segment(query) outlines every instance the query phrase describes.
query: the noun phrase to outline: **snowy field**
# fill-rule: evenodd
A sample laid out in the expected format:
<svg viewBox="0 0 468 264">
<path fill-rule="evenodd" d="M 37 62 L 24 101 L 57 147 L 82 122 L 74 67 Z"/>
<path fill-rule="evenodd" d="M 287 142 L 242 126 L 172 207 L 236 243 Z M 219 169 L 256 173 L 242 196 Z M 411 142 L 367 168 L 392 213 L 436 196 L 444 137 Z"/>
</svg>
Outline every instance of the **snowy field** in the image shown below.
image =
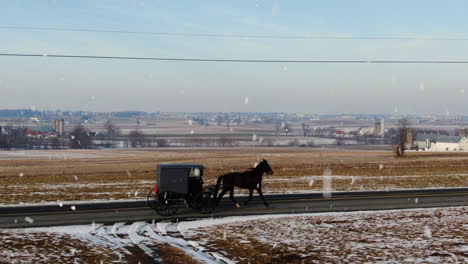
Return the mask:
<svg viewBox="0 0 468 264">
<path fill-rule="evenodd" d="M 252 216 L 209 219 L 176 223 L 148 223 L 138 222 L 130 224 L 118 223 L 111 226 L 96 224 L 84 226 L 76 226 L 6 230 L 0 231 L 1 241 L 0 263 L 51 263 L 60 261 L 70 263 L 150 263 L 152 259 L 165 263 L 468 263 L 468 207 L 445 208 L 308 214 Z"/>
</svg>

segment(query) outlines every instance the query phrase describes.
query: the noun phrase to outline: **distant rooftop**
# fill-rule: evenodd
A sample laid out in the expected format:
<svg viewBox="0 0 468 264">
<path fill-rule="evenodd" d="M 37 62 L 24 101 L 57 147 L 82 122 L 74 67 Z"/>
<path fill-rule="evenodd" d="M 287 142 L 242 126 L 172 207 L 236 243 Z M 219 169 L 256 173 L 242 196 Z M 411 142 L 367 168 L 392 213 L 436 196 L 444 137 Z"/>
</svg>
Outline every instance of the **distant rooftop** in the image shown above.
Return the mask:
<svg viewBox="0 0 468 264">
<path fill-rule="evenodd" d="M 428 140 L 431 142 L 439 142 L 456 143 L 460 142 L 461 138 L 457 136 L 450 136 L 434 134 L 423 134 L 419 133 L 421 134 L 417 134 L 415 138 L 415 141 L 424 141 Z"/>
<path fill-rule="evenodd" d="M 202 169 L 205 167 L 201 164 L 193 164 L 189 163 L 181 164 L 171 164 L 165 163 L 167 164 L 158 164 L 159 168 L 197 168 Z"/>
</svg>

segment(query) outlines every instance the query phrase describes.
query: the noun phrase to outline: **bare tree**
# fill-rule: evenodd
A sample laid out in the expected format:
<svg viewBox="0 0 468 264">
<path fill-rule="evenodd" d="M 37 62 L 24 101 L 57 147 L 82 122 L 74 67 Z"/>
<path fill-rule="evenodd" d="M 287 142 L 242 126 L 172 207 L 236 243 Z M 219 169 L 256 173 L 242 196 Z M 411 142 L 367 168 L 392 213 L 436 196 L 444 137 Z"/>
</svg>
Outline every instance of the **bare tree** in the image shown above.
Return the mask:
<svg viewBox="0 0 468 264">
<path fill-rule="evenodd" d="M 11 136 L 9 135 L 4 134 L 0 134 L 0 149 L 7 150 L 9 150 L 11 147 Z"/>
<path fill-rule="evenodd" d="M 81 125 L 77 125 L 79 126 L 75 126 L 70 134 L 71 136 L 71 147 L 75 149 L 86 149 L 91 148 L 93 144 L 91 135 L 90 134 L 88 129 Z"/>
<path fill-rule="evenodd" d="M 167 139 L 161 138 L 157 138 L 156 141 L 158 147 L 168 147 L 169 145 L 169 141 L 168 143 Z"/>
<path fill-rule="evenodd" d="M 304 137 L 308 137 L 310 134 L 310 125 L 306 124 L 307 123 L 302 123 L 303 135 Z"/>
<path fill-rule="evenodd" d="M 110 138 L 112 138 L 118 135 L 119 133 L 119 129 L 112 120 L 111 121 L 110 119 L 105 122 L 104 127 L 106 131 L 107 136 Z"/>
<path fill-rule="evenodd" d="M 398 122 L 398 126 L 399 140 L 398 146 L 395 148 L 395 152 L 398 157 L 400 157 L 404 156 L 404 155 L 408 141 L 408 136 L 411 136 L 411 133 L 409 133 L 411 130 L 411 124 L 410 120 L 406 117 L 402 117 Z"/>
<path fill-rule="evenodd" d="M 115 137 L 119 135 L 119 129 L 112 120 L 109 119 L 105 122 L 104 127 L 106 131 L 106 134 L 108 142 L 109 145 L 113 146 L 114 144 Z"/>
<path fill-rule="evenodd" d="M 129 133 L 128 138 L 129 141 L 132 148 L 133 147 L 142 146 L 144 141 L 144 137 L 142 133 L 137 130 L 134 130 Z"/>
<path fill-rule="evenodd" d="M 288 135 L 292 130 L 292 125 L 286 122 L 283 124 L 283 128 L 286 136 L 288 136 Z"/>
<path fill-rule="evenodd" d="M 234 142 L 234 139 L 231 137 L 227 135 L 224 135 L 219 138 L 219 145 L 225 147 L 232 147 Z"/>
<path fill-rule="evenodd" d="M 60 147 L 60 139 L 59 141 L 58 137 L 53 137 L 51 141 L 51 147 L 54 149 L 59 149 Z"/>
<path fill-rule="evenodd" d="M 278 135 L 281 127 L 281 123 L 280 122 L 276 122 L 278 123 L 275 123 L 275 134 Z"/>
</svg>

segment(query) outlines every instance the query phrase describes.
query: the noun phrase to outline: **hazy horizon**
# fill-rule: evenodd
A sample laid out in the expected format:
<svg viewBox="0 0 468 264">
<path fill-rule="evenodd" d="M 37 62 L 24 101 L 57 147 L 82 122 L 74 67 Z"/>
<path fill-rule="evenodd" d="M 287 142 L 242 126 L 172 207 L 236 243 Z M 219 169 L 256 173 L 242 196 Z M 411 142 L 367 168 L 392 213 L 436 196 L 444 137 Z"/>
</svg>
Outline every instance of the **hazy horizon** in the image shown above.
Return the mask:
<svg viewBox="0 0 468 264">
<path fill-rule="evenodd" d="M 3 14 L 0 18 L 1 53 L 52 54 L 227 59 L 290 60 L 468 60 L 468 31 L 464 11 L 468 6 L 463 0 L 446 3 L 435 1 L 396 1 L 389 3 L 369 1 L 331 1 L 318 3 L 309 1 L 187 1 L 82 1 L 78 2 L 25 0 L 1 3 Z M 465 95 L 468 79 L 466 64 L 371 64 L 246 63 L 110 60 L 39 57 L 2 57 L 0 59 L 0 108 L 73 109 L 104 112 L 128 110 L 155 112 L 272 112 L 329 114 L 344 113 L 369 113 L 415 115 L 419 114 L 468 115 Z M 78 31 L 23 29 L 17 27 L 181 33 L 194 34 L 348 37 L 363 39 L 226 37 L 206 37 Z M 392 38 L 398 39 L 365 39 L 369 37 Z"/>
</svg>

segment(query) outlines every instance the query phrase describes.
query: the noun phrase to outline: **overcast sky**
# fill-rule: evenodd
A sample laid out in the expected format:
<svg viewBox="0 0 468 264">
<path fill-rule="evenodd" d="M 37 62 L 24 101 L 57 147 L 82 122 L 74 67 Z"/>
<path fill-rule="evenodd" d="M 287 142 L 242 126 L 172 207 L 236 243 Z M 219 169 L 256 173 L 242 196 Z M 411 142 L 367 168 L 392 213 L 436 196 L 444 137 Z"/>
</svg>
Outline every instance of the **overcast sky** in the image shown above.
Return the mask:
<svg viewBox="0 0 468 264">
<path fill-rule="evenodd" d="M 0 0 L 0 53 L 66 54 L 72 55 L 135 56 L 223 59 L 306 60 L 468 60 L 468 3 L 464 1 L 343 1 L 268 1 L 264 0 L 224 1 L 119 1 L 115 0 L 101 1 L 44 0 L 14 1 Z M 272 111 L 318 113 L 333 113 L 468 114 L 466 95 L 468 91 L 468 64 L 411 64 L 297 64 L 291 63 L 261 64 L 201 62 L 129 61 L 55 58 L 46 57 L 0 57 L 0 108 L 21 108 L 110 111 L 127 110 L 160 111 Z M 268 38 L 168 36 L 168 35 L 10 29 L 4 27 L 32 27 L 207 34 L 270 35 L 348 37 L 404 37 L 416 38 L 409 40 L 277 39 Z M 425 40 L 421 38 L 464 38 L 467 40 Z"/>
</svg>

